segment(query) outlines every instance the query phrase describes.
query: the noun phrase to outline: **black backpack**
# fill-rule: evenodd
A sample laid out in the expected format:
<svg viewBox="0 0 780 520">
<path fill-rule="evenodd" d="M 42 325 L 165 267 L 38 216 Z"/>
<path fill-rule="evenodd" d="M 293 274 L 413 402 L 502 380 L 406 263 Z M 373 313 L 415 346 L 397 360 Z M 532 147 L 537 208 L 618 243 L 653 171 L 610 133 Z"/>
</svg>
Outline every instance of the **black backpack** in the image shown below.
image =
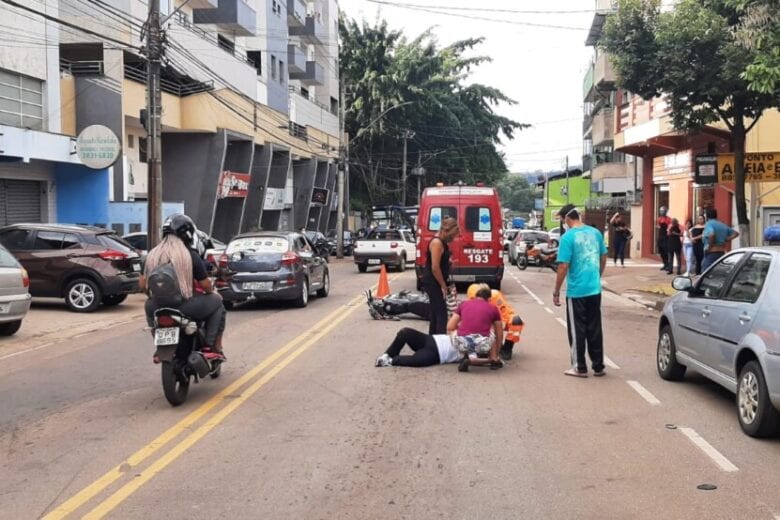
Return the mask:
<svg viewBox="0 0 780 520">
<path fill-rule="evenodd" d="M 150 298 L 159 306 L 167 306 L 176 307 L 182 304 L 184 300 L 175 269 L 171 263 L 160 265 L 153 269 L 147 277 L 147 288 Z"/>
</svg>

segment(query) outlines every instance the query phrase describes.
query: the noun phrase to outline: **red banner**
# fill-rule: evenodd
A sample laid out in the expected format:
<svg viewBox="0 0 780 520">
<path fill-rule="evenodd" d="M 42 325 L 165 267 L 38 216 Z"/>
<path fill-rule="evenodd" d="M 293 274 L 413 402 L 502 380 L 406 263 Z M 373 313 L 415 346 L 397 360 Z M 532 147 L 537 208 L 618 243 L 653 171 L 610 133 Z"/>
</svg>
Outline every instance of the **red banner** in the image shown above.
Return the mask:
<svg viewBox="0 0 780 520">
<path fill-rule="evenodd" d="M 228 171 L 223 171 L 220 177 L 220 180 L 218 188 L 218 198 L 246 198 L 248 194 L 250 178 L 250 174 L 246 173 L 239 173 Z"/>
</svg>

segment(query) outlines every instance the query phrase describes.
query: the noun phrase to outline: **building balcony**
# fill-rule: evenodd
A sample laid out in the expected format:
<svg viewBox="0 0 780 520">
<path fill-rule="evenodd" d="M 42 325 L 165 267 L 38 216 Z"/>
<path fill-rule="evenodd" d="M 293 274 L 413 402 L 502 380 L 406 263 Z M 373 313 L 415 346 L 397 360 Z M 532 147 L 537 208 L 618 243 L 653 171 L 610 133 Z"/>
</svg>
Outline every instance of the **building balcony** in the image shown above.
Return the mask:
<svg viewBox="0 0 780 520">
<path fill-rule="evenodd" d="M 256 12 L 243 0 L 219 0 L 219 8 L 193 9 L 193 22 L 197 25 L 213 25 L 218 31 L 222 31 L 239 36 L 255 36 L 256 30 Z"/>
<path fill-rule="evenodd" d="M 218 8 L 219 4 L 219 0 L 191 0 L 186 4 L 193 9 L 207 9 Z"/>
<path fill-rule="evenodd" d="M 307 15 L 305 18 L 305 24 L 300 27 L 289 27 L 289 36 L 297 36 L 304 40 L 308 43 L 316 45 L 324 43 L 326 38 L 324 26 L 322 24 L 318 15 Z"/>
<path fill-rule="evenodd" d="M 294 74 L 305 74 L 307 71 L 307 65 L 306 56 L 303 50 L 295 44 L 288 44 L 288 69 L 292 80 Z"/>
<path fill-rule="evenodd" d="M 612 142 L 614 138 L 614 110 L 611 108 L 605 108 L 595 114 L 593 118 L 591 134 L 593 146 L 598 146 L 603 144 Z"/>
<path fill-rule="evenodd" d="M 287 0 L 287 23 L 289 28 L 300 28 L 305 26 L 306 21 L 305 20 L 307 10 L 305 0 Z"/>
<path fill-rule="evenodd" d="M 308 86 L 313 85 L 324 85 L 325 81 L 325 70 L 320 64 L 314 61 L 307 61 L 306 63 L 305 71 L 301 72 L 293 72 L 290 69 L 290 79 L 299 81 L 303 84 Z"/>
<path fill-rule="evenodd" d="M 593 156 L 591 175 L 591 181 L 602 181 L 606 179 L 633 179 L 634 175 L 634 163 L 618 162 L 599 162 L 599 156 Z M 602 156 L 601 159 L 609 158 Z"/>
<path fill-rule="evenodd" d="M 607 54 L 600 53 L 587 72 L 583 81 L 583 97 L 585 101 L 593 102 L 604 96 L 608 92 L 614 91 L 616 78 L 613 67 Z"/>
</svg>

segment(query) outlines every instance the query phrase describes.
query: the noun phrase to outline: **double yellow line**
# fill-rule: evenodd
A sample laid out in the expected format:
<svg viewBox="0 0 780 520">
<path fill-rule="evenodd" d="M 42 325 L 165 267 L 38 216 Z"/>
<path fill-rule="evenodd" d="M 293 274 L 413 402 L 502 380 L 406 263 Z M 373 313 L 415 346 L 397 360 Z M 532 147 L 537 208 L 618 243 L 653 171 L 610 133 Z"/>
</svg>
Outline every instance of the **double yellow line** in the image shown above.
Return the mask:
<svg viewBox="0 0 780 520">
<path fill-rule="evenodd" d="M 132 473 L 135 477 L 95 507 L 82 518 L 97 519 L 103 518 L 147 482 L 173 462 L 214 428 L 306 350 L 332 331 L 356 309 L 358 303 L 366 296 L 358 296 L 346 304 L 347 310 L 340 308 L 329 314 L 305 332 L 293 339 L 176 424 L 52 511 L 43 517 L 44 520 L 62 519 L 73 513 L 115 482 L 128 473 L 191 427 L 238 390 L 291 351 L 286 357 L 248 387 L 239 395 L 174 446 L 165 454 L 139 473 Z"/>
</svg>

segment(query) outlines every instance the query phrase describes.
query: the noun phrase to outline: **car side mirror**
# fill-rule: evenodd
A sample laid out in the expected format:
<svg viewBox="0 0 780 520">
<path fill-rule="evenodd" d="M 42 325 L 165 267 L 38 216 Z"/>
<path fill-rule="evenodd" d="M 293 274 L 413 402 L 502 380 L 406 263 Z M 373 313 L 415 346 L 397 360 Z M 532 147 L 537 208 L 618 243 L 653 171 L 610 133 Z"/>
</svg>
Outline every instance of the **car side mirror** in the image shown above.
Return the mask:
<svg viewBox="0 0 780 520">
<path fill-rule="evenodd" d="M 672 287 L 676 290 L 681 292 L 685 292 L 692 293 L 694 289 L 693 281 L 688 277 L 679 276 L 673 279 L 672 283 Z"/>
</svg>

